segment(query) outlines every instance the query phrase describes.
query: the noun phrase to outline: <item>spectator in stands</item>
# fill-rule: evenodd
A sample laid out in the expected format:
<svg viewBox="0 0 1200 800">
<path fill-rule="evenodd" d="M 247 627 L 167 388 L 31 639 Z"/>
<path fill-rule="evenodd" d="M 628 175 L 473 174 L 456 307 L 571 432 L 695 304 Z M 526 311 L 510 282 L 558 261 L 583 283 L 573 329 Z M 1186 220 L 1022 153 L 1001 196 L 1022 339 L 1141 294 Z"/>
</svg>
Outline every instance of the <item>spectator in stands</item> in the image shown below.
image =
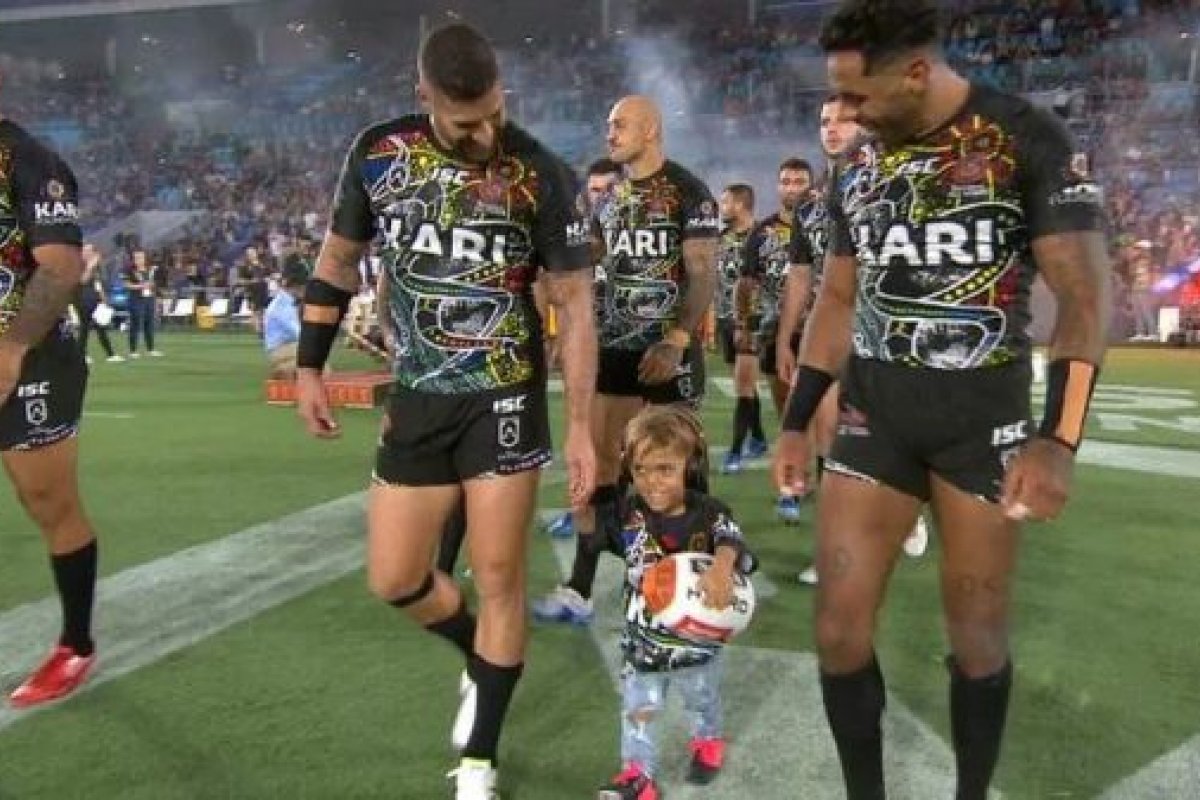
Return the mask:
<svg viewBox="0 0 1200 800">
<path fill-rule="evenodd" d="M 280 290 L 267 306 L 263 321 L 264 346 L 269 364 L 269 378 L 293 380 L 296 375 L 297 350 L 301 323 L 300 316 L 301 300 L 309 273 L 308 268 L 298 256 L 293 255 L 286 259 L 282 273 Z"/>
<path fill-rule="evenodd" d="M 158 282 L 158 266 L 150 264 L 145 249 L 135 249 L 130 262 L 125 271 L 124 281 L 128 294 L 129 326 L 129 347 L 130 357 L 135 359 L 140 358 L 139 347 L 139 337 L 143 337 L 149 356 L 160 357 L 164 354 L 156 349 L 154 340 L 157 308 Z"/>
</svg>

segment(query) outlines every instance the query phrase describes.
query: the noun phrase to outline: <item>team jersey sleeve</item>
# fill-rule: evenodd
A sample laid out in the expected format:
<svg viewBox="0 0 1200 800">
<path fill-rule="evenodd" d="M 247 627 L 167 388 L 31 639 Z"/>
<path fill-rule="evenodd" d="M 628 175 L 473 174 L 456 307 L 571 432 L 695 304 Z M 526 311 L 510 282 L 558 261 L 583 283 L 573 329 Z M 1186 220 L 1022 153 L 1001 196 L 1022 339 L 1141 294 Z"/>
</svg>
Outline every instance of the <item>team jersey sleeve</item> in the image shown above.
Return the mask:
<svg viewBox="0 0 1200 800">
<path fill-rule="evenodd" d="M 740 527 L 734 519 L 729 508 L 722 503 L 714 500 L 716 506 L 712 515 L 711 527 L 709 533 L 714 554 L 718 547 L 726 546 L 734 548 L 738 554 L 736 565 L 738 570 L 744 574 L 749 574 L 755 570 L 756 560 L 747 548 L 745 538 Z"/>
<path fill-rule="evenodd" d="M 708 239 L 718 237 L 720 232 L 720 221 L 717 205 L 705 184 L 688 174 L 681 182 L 681 194 L 683 223 L 681 241 L 685 242 L 694 239 Z"/>
<path fill-rule="evenodd" d="M 810 238 L 803 225 L 797 224 L 789 241 L 787 258 L 788 264 L 801 265 L 814 265 L 814 258 Z"/>
<path fill-rule="evenodd" d="M 572 271 L 591 268 L 591 240 L 592 232 L 589 220 L 584 217 L 577 199 L 579 187 L 571 168 L 556 158 L 544 154 L 536 166 L 538 173 L 538 200 L 532 235 L 538 264 L 548 271 Z"/>
<path fill-rule="evenodd" d="M 368 131 L 358 136 L 348 152 L 338 181 L 331 218 L 331 232 L 355 242 L 369 242 L 374 238 L 376 231 L 376 222 L 364 182 L 362 166 L 369 141 Z"/>
<path fill-rule="evenodd" d="M 32 249 L 42 245 L 59 244 L 78 246 L 82 243 L 78 206 L 78 187 L 74 174 L 57 154 L 35 143 L 16 151 L 13 169 L 13 183 L 19 224 L 26 233 L 27 244 Z"/>
<path fill-rule="evenodd" d="M 764 272 L 763 267 L 761 253 L 764 235 L 764 228 L 763 224 L 757 224 L 748 235 L 742 247 L 741 258 L 741 275 L 759 280 Z"/>
<path fill-rule="evenodd" d="M 849 226 L 842 206 L 839 188 L 841 173 L 840 169 L 835 169 L 831 172 L 827 205 L 827 215 L 826 227 L 828 253 L 833 256 L 853 256 L 855 252 L 850 234 Z"/>
<path fill-rule="evenodd" d="M 1031 239 L 1054 233 L 1103 230 L 1104 204 L 1103 191 L 1091 175 L 1088 156 L 1077 147 L 1065 127 L 1046 112 L 1035 109 L 1030 112 L 1030 122 L 1020 139 L 1025 148 L 1021 156 L 1021 184 L 1024 208 Z"/>
</svg>

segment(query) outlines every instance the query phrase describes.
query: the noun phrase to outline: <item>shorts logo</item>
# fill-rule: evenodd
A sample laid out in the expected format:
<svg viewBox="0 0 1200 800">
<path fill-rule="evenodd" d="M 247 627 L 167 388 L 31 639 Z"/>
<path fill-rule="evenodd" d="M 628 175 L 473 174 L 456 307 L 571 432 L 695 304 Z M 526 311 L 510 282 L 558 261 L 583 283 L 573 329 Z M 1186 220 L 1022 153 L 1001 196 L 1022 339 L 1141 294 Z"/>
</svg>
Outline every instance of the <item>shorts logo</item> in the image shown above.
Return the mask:
<svg viewBox="0 0 1200 800">
<path fill-rule="evenodd" d="M 48 408 L 45 399 L 37 398 L 39 399 L 27 400 L 25 404 L 25 414 L 27 422 L 31 425 L 39 426 L 46 422 L 48 418 Z"/>
<path fill-rule="evenodd" d="M 502 398 L 494 401 L 493 406 L 493 413 L 498 414 L 513 414 L 525 411 L 525 402 L 527 395 L 517 395 L 512 397 Z"/>
<path fill-rule="evenodd" d="M 993 429 L 991 443 L 992 447 L 1001 447 L 1023 442 L 1028 438 L 1027 427 L 1028 422 L 1025 419 L 1018 422 L 998 427 Z"/>
<path fill-rule="evenodd" d="M 681 377 L 677 382 L 677 386 L 678 392 L 682 398 L 686 399 L 693 396 L 693 386 L 691 376 Z"/>
<path fill-rule="evenodd" d="M 870 435 L 866 414 L 846 403 L 839 412 L 837 435 L 864 437 Z"/>
<path fill-rule="evenodd" d="M 1012 462 L 1021 451 L 1021 447 L 1010 447 L 999 451 L 999 458 L 1001 465 L 1003 471 L 1007 472 Z M 1001 484 L 998 480 L 996 484 L 998 490 Z"/>
<path fill-rule="evenodd" d="M 499 418 L 497 432 L 497 438 L 499 445 L 505 448 L 511 448 L 516 446 L 520 440 L 520 418 L 513 416 Z"/>
<path fill-rule="evenodd" d="M 24 384 L 17 387 L 16 396 L 21 399 L 49 396 L 50 392 L 50 381 L 34 383 Z"/>
</svg>

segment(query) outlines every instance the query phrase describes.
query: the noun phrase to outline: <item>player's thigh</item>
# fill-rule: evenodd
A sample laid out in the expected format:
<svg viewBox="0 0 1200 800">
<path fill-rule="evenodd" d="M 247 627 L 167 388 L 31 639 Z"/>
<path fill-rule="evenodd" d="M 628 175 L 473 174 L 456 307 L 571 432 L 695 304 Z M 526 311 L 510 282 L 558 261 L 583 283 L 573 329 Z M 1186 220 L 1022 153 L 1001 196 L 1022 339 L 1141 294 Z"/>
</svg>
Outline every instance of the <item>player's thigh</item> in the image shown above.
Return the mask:
<svg viewBox="0 0 1200 800">
<path fill-rule="evenodd" d="M 483 596 L 523 591 L 526 571 L 529 530 L 536 503 L 540 470 L 532 469 L 511 475 L 471 478 L 464 483 L 467 520 L 467 539 L 468 557 L 477 591 Z"/>
<path fill-rule="evenodd" d="M 596 399 L 598 413 L 596 415 L 599 427 L 598 434 L 594 440 L 598 462 L 598 483 L 602 484 L 615 482 L 619 476 L 625 432 L 629 422 L 636 416 L 645 405 L 645 401 L 639 396 L 624 396 L 600 394 Z"/>
<path fill-rule="evenodd" d="M 1004 516 L 999 505 L 968 493 L 942 478 L 933 476 L 931 505 L 942 546 L 941 586 L 948 633 L 954 650 L 989 662 L 995 667 L 1002 665 L 1007 649 L 1006 634 L 1011 607 L 1013 582 L 1018 562 L 1021 534 L 1020 525 Z"/>
<path fill-rule="evenodd" d="M 444 527 L 459 500 L 460 487 L 455 484 L 433 486 L 397 484 L 374 480 L 368 492 L 367 541 L 368 579 L 373 592 L 384 599 L 395 599 L 416 591 L 431 570 Z"/>
<path fill-rule="evenodd" d="M 757 356 L 740 352 L 735 359 L 734 368 L 734 375 L 735 391 L 739 397 L 752 397 L 756 391 L 756 385 L 759 373 Z"/>
<path fill-rule="evenodd" d="M 78 439 L 74 435 L 54 443 L 29 449 L 16 449 L 4 451 L 2 457 L 5 470 L 22 505 L 37 524 L 42 527 L 54 526 L 73 516 L 82 513 L 77 474 L 78 468 Z"/>
<path fill-rule="evenodd" d="M 835 473 L 825 473 L 818 505 L 817 534 L 818 606 L 844 608 L 853 613 L 875 610 L 882 596 L 891 570 L 903 541 L 915 523 L 921 503 L 919 499 L 875 480 Z"/>
</svg>

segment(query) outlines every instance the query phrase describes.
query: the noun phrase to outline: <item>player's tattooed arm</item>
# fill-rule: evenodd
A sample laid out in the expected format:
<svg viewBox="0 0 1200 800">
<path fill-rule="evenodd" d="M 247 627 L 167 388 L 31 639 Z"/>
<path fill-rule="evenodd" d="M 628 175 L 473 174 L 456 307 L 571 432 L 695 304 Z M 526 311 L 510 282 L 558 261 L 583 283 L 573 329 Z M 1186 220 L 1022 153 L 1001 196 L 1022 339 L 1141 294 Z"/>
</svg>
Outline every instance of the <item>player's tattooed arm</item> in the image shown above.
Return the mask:
<svg viewBox="0 0 1200 800">
<path fill-rule="evenodd" d="M 573 423 L 588 421 L 595 390 L 597 362 L 597 338 L 595 327 L 593 304 L 593 272 L 589 269 L 565 271 L 544 271 L 541 276 L 547 301 L 555 309 L 560 347 L 560 358 L 565 386 L 568 419 Z"/>
<path fill-rule="evenodd" d="M 369 247 L 369 242 L 361 242 L 352 240 L 331 231 L 326 234 L 313 277 L 323 280 L 334 286 L 349 292 L 357 292 L 361 281 L 359 266 Z"/>
<path fill-rule="evenodd" d="M 25 288 L 21 306 L 2 340 L 5 345 L 14 345 L 21 351 L 27 350 L 41 341 L 61 317 L 78 288 L 84 268 L 81 250 L 78 246 L 58 243 L 38 246 L 33 249 L 33 256 L 38 265 Z"/>
<path fill-rule="evenodd" d="M 1111 270 L 1104 234 L 1094 231 L 1080 231 L 1043 235 L 1032 242 L 1033 255 L 1038 268 L 1057 301 L 1058 307 L 1050 349 L 1050 359 L 1076 359 L 1098 365 L 1102 363 L 1107 346 L 1107 335 L 1111 305 Z"/>
<path fill-rule="evenodd" d="M 811 366 L 833 375 L 839 374 L 849 355 L 852 335 L 852 326 L 856 292 L 856 262 L 854 256 L 836 255 L 826 255 L 824 278 L 808 324 L 805 329 L 799 363 Z"/>
<path fill-rule="evenodd" d="M 685 241 L 682 245 L 682 253 L 687 279 L 687 289 L 680 308 L 677 323 L 679 327 L 694 335 L 701 324 L 713 300 L 718 280 L 716 263 L 718 244 L 717 238 L 699 238 Z"/>
</svg>

